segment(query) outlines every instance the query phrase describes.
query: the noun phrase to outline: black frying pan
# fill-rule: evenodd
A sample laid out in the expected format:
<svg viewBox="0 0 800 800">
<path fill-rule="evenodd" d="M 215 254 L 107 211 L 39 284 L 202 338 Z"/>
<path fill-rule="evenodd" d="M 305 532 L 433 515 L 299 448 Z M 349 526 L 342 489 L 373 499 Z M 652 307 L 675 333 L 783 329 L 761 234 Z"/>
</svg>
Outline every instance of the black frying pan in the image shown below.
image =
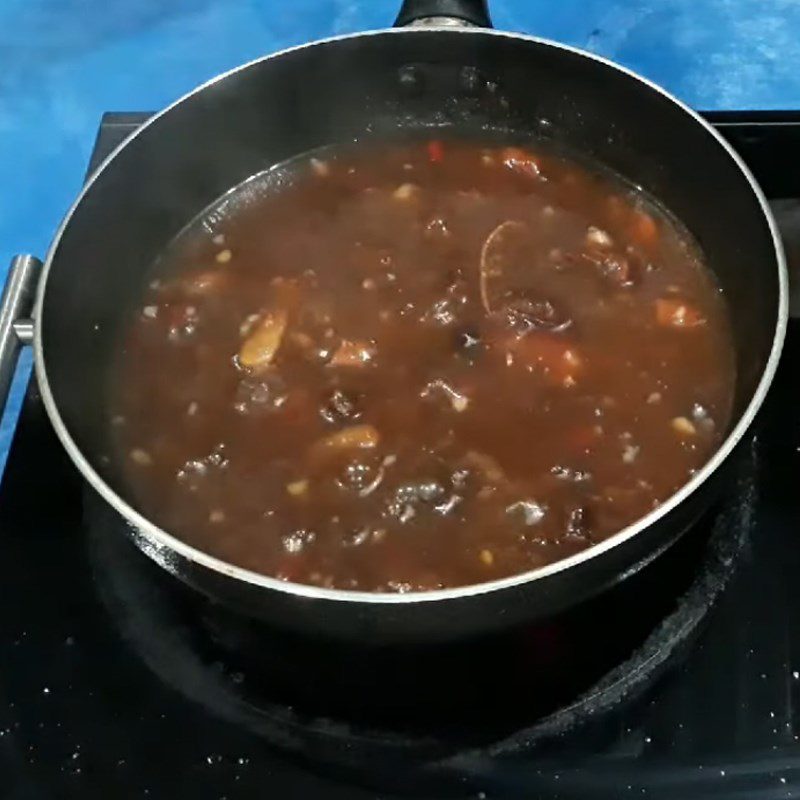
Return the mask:
<svg viewBox="0 0 800 800">
<path fill-rule="evenodd" d="M 115 151 L 88 182 L 59 229 L 38 282 L 34 330 L 21 319 L 35 279 L 36 262 L 29 257 L 16 259 L 0 320 L 0 390 L 7 381 L 19 340 L 34 340 L 36 372 L 44 404 L 60 440 L 87 481 L 123 517 L 137 546 L 171 573 L 212 596 L 287 627 L 311 634 L 386 641 L 433 640 L 467 635 L 554 613 L 624 578 L 668 547 L 710 502 L 723 467 L 750 426 L 773 377 L 783 341 L 787 317 L 787 278 L 780 241 L 763 196 L 742 161 L 702 118 L 650 82 L 601 58 L 550 42 L 492 31 L 482 0 L 406 0 L 397 23 L 406 27 L 334 38 L 287 50 L 242 66 L 198 88 L 152 119 Z M 649 515 L 592 548 L 550 566 L 510 578 L 444 591 L 399 595 L 337 591 L 282 582 L 224 563 L 178 540 L 144 517 L 136 508 L 110 457 L 104 387 L 105 368 L 122 316 L 142 290 L 147 267 L 184 224 L 225 191 L 268 166 L 314 148 L 365 136 L 421 128 L 473 133 L 489 128 L 555 139 L 602 162 L 659 199 L 695 234 L 724 290 L 733 315 L 738 364 L 733 424 L 717 454 L 678 492 Z"/>
</svg>

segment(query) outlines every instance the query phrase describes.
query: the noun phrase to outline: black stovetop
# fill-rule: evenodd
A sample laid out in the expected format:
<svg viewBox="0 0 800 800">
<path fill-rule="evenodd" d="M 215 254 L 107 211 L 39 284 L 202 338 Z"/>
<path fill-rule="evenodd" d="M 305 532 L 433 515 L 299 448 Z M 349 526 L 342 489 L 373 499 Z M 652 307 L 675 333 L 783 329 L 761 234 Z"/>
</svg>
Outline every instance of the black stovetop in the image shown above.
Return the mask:
<svg viewBox="0 0 800 800">
<path fill-rule="evenodd" d="M 613 798 L 779 798 L 800 796 L 800 589 L 800 415 L 794 395 L 800 363 L 800 323 L 792 321 L 781 367 L 752 442 L 740 454 L 729 490 L 719 505 L 671 551 L 606 597 L 549 623 L 488 640 L 413 652 L 377 651 L 298 641 L 232 614 L 186 589 L 149 562 L 122 536 L 117 518 L 86 488 L 55 440 L 34 384 L 30 385 L 0 491 L 0 795 L 13 800 L 64 798 L 373 798 L 412 797 Z M 714 121 L 744 155 L 775 205 L 791 258 L 800 267 L 800 114 L 716 114 Z M 147 115 L 115 114 L 103 118 L 93 164 Z"/>
</svg>

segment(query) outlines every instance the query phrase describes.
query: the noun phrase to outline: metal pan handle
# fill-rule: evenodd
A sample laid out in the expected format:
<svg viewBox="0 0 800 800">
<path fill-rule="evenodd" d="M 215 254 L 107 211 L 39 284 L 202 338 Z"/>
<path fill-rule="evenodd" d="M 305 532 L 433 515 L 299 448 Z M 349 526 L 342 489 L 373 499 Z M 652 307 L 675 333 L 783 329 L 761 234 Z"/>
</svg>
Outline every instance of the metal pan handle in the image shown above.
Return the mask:
<svg viewBox="0 0 800 800">
<path fill-rule="evenodd" d="M 394 26 L 400 27 L 408 25 L 441 25 L 445 24 L 456 25 L 469 25 L 491 29 L 492 25 L 489 14 L 487 0 L 404 0 Z"/>
<path fill-rule="evenodd" d="M 43 263 L 33 255 L 17 255 L 12 260 L 0 303 L 0 416 L 5 408 L 19 353 L 22 346 L 31 342 L 33 337 L 33 325 L 30 316 L 33 308 L 38 277 Z"/>
</svg>

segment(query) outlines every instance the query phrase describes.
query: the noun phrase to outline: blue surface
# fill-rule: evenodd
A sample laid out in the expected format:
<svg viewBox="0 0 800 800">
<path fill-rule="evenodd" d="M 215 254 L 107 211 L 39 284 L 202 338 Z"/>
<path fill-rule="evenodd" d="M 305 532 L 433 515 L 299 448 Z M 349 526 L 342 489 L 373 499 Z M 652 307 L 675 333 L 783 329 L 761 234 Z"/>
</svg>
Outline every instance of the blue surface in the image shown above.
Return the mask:
<svg viewBox="0 0 800 800">
<path fill-rule="evenodd" d="M 390 25 L 401 0 L 59 0 L 0 0 L 0 274 L 14 252 L 44 253 L 57 224 L 79 188 L 101 113 L 105 110 L 148 110 L 160 108 L 211 76 L 267 52 L 315 38 Z M 655 80 L 692 105 L 701 109 L 800 108 L 800 3 L 796 0 L 543 0 L 489 0 L 496 28 L 529 32 L 585 48 L 614 59 Z M 17 381 L 14 400 L 0 427 L 0 459 L 4 460 L 25 376 Z"/>
</svg>

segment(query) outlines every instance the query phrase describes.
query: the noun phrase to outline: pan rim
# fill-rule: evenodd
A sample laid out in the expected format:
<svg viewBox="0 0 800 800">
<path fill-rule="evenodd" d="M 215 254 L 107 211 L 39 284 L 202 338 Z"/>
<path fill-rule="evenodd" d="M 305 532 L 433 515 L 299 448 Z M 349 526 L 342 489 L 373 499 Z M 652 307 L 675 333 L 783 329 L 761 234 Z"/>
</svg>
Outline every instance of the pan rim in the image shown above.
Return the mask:
<svg viewBox="0 0 800 800">
<path fill-rule="evenodd" d="M 763 402 L 774 377 L 783 347 L 789 316 L 788 275 L 782 241 L 775 221 L 763 192 L 743 160 L 723 137 L 694 110 L 655 83 L 629 69 L 606 58 L 578 48 L 531 35 L 478 28 L 409 27 L 380 29 L 334 36 L 297 45 L 255 59 L 224 72 L 199 85 L 151 117 L 114 149 L 91 175 L 62 220 L 49 247 L 37 291 L 35 307 L 34 364 L 38 384 L 43 403 L 59 440 L 73 462 L 90 485 L 127 523 L 140 548 L 169 572 L 181 573 L 180 558 L 228 578 L 258 587 L 309 600 L 390 605 L 458 600 L 493 593 L 546 579 L 593 560 L 622 545 L 666 516 L 696 492 L 724 462 L 747 432 Z M 234 565 L 198 549 L 167 532 L 135 509 L 103 480 L 73 439 L 60 414 L 47 375 L 42 336 L 42 314 L 50 271 L 62 236 L 73 215 L 98 178 L 126 145 L 172 110 L 209 87 L 251 67 L 309 48 L 357 38 L 383 36 L 443 36 L 494 36 L 557 49 L 599 63 L 643 84 L 669 101 L 699 124 L 723 149 L 742 173 L 759 204 L 770 231 L 778 274 L 778 303 L 772 344 L 769 355 L 753 395 L 726 438 L 705 464 L 684 484 L 658 507 L 606 539 L 566 558 L 538 568 L 491 581 L 445 589 L 399 593 L 375 592 L 330 589 L 285 581 Z"/>
</svg>

